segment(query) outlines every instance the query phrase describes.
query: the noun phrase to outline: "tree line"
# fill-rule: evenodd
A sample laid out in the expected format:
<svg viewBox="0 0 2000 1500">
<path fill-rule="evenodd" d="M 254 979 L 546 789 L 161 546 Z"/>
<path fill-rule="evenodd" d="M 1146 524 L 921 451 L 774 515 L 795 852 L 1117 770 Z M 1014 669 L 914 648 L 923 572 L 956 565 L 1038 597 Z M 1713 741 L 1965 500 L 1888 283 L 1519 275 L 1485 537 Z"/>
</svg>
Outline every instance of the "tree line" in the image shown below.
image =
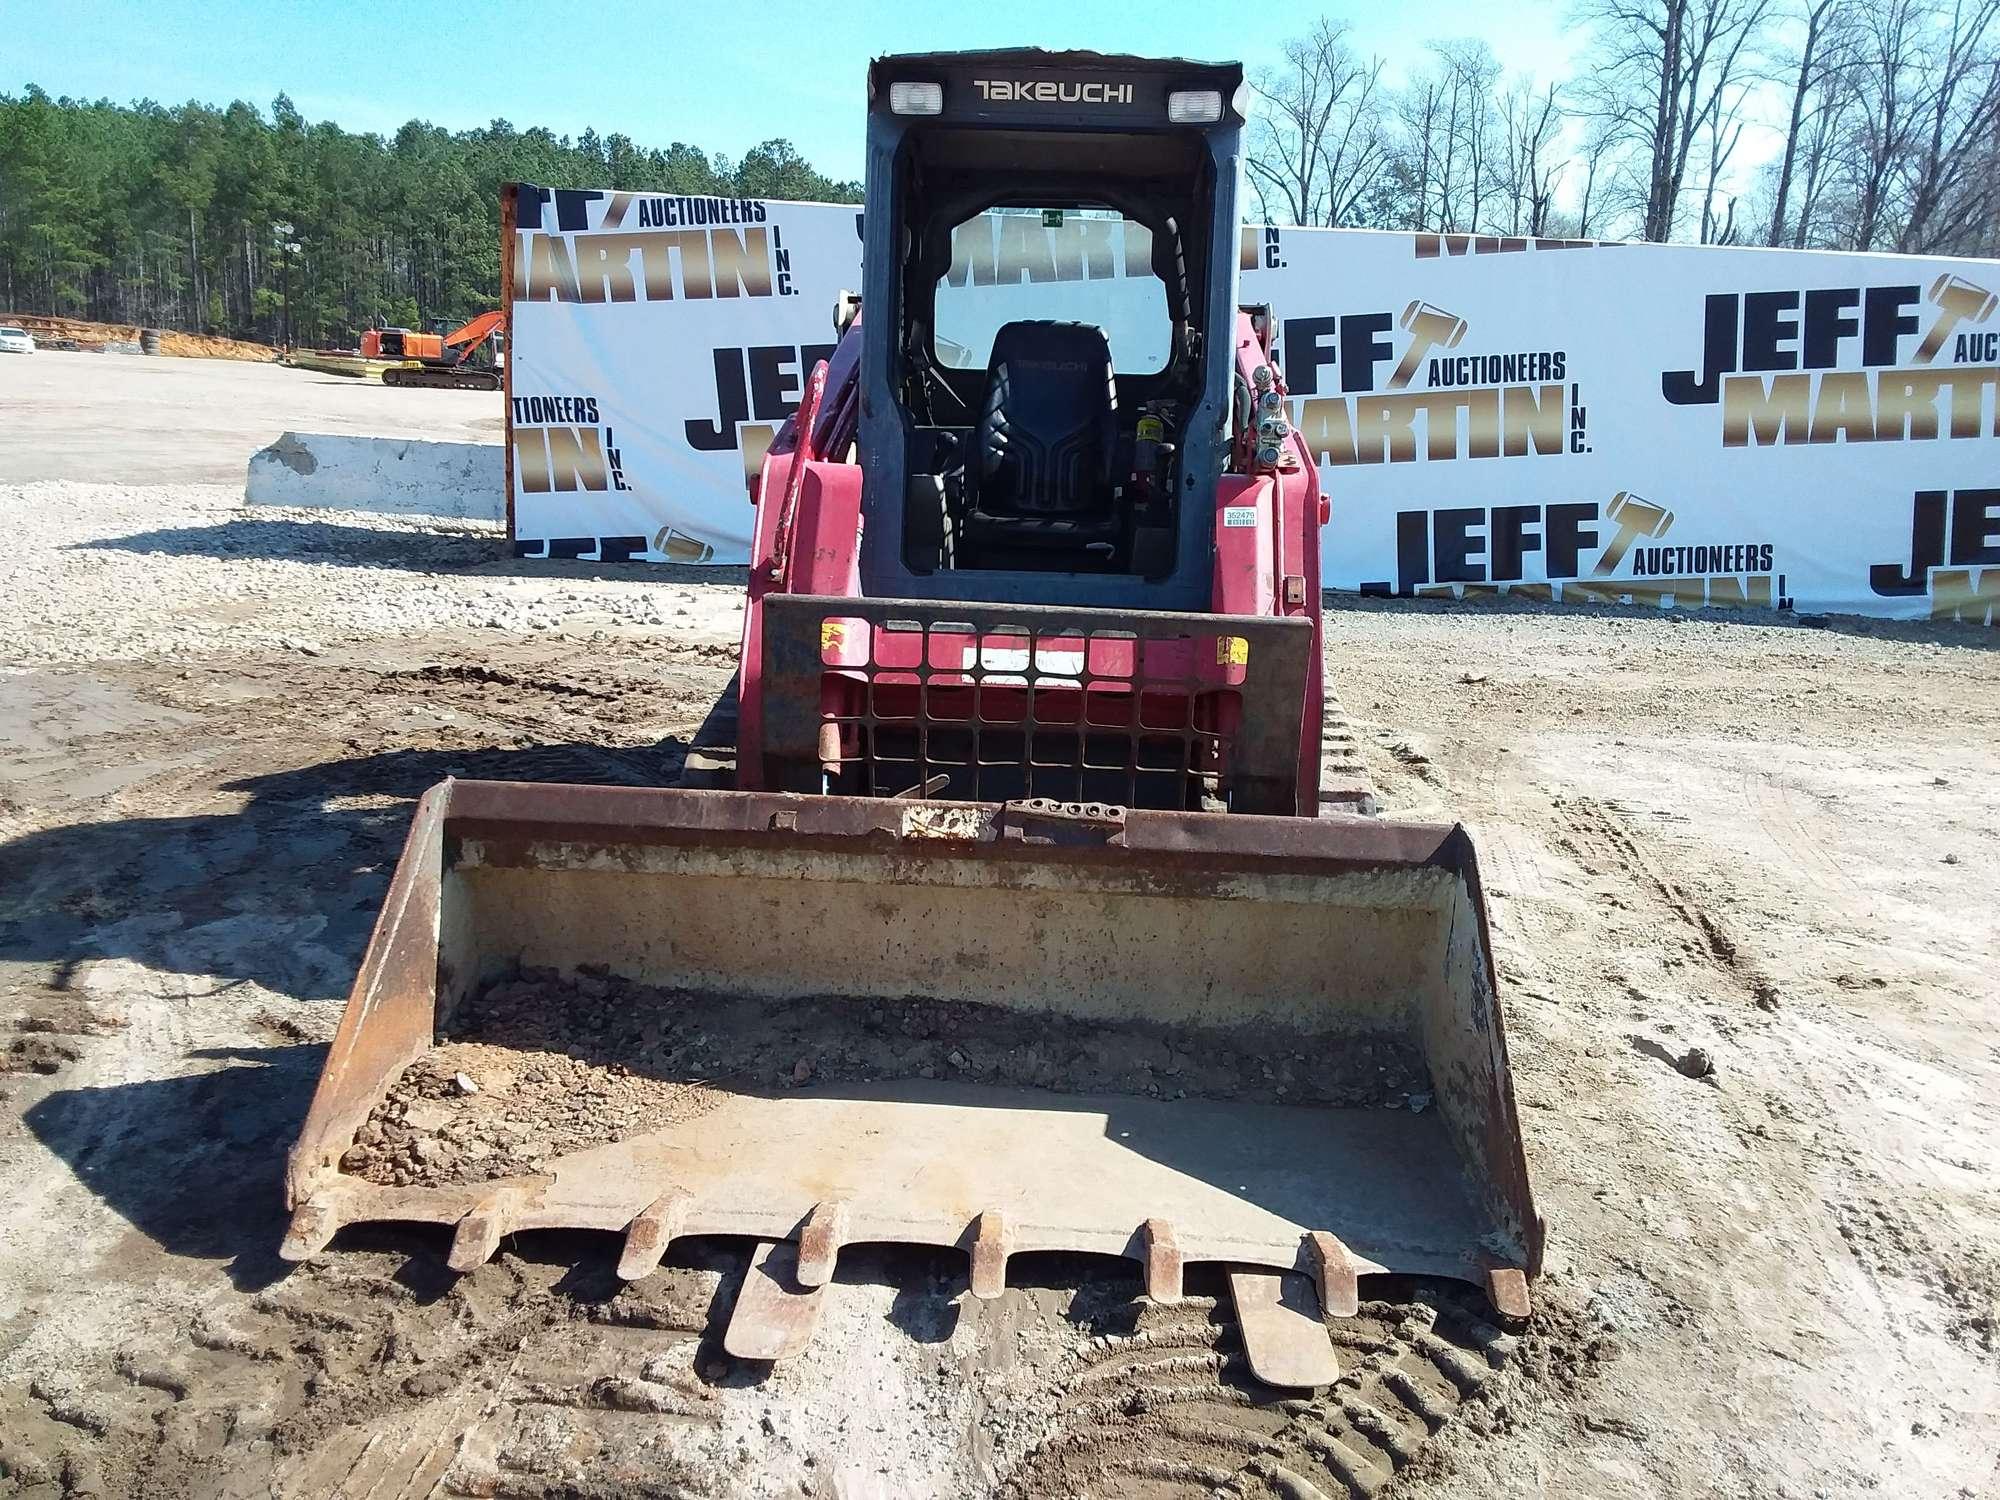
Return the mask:
<svg viewBox="0 0 2000 1500">
<path fill-rule="evenodd" d="M 1392 81 L 1384 59 L 1359 55 L 1341 24 L 1325 20 L 1284 47 L 1282 65 L 1257 71 L 1245 214 L 1272 222 L 1430 231 L 1987 255 L 2000 251 L 2000 0 L 1573 0 L 1580 61 L 1565 79 L 1508 76 L 1482 40 L 1438 40 Z M 32 87 L 0 98 L 0 308 L 264 339 L 312 344 L 350 345 L 364 327 L 464 319 L 497 301 L 497 193 L 506 180 L 683 194 L 858 202 L 860 186 L 826 178 L 781 139 L 732 160 L 680 142 L 659 150 L 589 129 L 574 139 L 504 121 L 458 133 L 413 120 L 389 138 L 306 121 L 283 95 L 269 109 L 74 101 Z"/>
<path fill-rule="evenodd" d="M 1285 64 L 1255 74 L 1260 116 L 1253 126 L 1249 180 L 1269 220 L 1444 232 L 1984 255 L 2000 251 L 2000 0 L 1578 0 L 1569 13 L 1583 39 L 1576 70 L 1564 80 L 1507 75 L 1480 40 L 1434 41 L 1423 64 L 1392 85 L 1383 58 L 1360 56 L 1342 25 L 1327 21 L 1285 47 Z"/>
<path fill-rule="evenodd" d="M 680 142 L 659 150 L 588 129 L 575 139 L 498 120 L 483 129 L 454 132 L 413 120 L 389 138 L 307 121 L 282 94 L 266 113 L 248 104 L 163 106 L 54 98 L 31 85 L 19 97 L 0 94 L 0 309 L 282 341 L 288 311 L 293 342 L 350 348 L 363 328 L 463 320 L 498 303 L 498 194 L 506 181 L 693 194 L 858 202 L 859 186 L 827 179 L 784 140 L 767 141 L 735 161 Z"/>
</svg>

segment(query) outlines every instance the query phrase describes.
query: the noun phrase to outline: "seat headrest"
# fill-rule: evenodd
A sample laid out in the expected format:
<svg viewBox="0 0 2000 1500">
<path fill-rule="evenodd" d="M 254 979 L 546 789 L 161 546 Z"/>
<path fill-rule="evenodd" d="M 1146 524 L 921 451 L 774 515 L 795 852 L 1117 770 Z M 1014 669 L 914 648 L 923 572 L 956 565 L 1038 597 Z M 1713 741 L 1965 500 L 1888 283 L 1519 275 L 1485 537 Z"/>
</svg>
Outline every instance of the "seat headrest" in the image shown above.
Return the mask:
<svg viewBox="0 0 2000 1500">
<path fill-rule="evenodd" d="M 1017 320 L 1003 325 L 995 335 L 989 359 L 989 373 L 1003 364 L 1049 376 L 1066 374 L 1098 380 L 1109 379 L 1112 358 L 1103 330 L 1095 325 L 1049 320 Z"/>
</svg>

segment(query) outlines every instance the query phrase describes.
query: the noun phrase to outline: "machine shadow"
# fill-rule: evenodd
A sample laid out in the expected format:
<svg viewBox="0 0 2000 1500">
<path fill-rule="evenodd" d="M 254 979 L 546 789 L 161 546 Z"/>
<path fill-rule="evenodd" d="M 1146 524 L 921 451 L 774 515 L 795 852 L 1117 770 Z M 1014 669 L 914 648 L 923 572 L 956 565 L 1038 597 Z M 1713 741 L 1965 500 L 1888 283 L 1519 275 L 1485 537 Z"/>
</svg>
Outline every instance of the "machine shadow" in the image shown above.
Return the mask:
<svg viewBox="0 0 2000 1500">
<path fill-rule="evenodd" d="M 345 999 L 403 843 L 416 797 L 448 776 L 509 781 L 547 781 L 626 786 L 672 784 L 689 747 L 670 737 L 638 755 L 579 742 L 506 749 L 410 749 L 364 755 L 240 779 L 224 789 L 248 796 L 240 812 L 91 822 L 34 831 L 0 843 L 0 964 L 44 965 L 58 991 L 86 983 L 85 966 L 100 960 L 125 960 L 156 977 L 114 976 L 102 982 L 158 984 L 185 1002 L 246 982 L 292 1000 Z"/>
<path fill-rule="evenodd" d="M 192 1061 L 232 1058 L 231 1064 L 166 1078 L 57 1090 L 34 1103 L 22 1117 L 33 1137 L 70 1167 L 79 1181 L 139 1231 L 173 1256 L 226 1261 L 226 1274 L 239 1290 L 256 1291 L 282 1278 L 288 1268 L 275 1252 L 284 1231 L 283 1180 L 285 1157 L 326 1052 L 323 1045 L 297 1045 L 189 1053 Z"/>
<path fill-rule="evenodd" d="M 212 558 L 220 560 L 297 561 L 320 566 L 337 566 L 414 573 L 469 569 L 511 558 L 511 548 L 498 528 L 432 518 L 422 531 L 368 527 L 327 520 L 298 520 L 263 517 L 250 512 L 213 525 L 172 527 L 74 543 L 72 550 L 117 551 L 151 556 Z"/>
</svg>

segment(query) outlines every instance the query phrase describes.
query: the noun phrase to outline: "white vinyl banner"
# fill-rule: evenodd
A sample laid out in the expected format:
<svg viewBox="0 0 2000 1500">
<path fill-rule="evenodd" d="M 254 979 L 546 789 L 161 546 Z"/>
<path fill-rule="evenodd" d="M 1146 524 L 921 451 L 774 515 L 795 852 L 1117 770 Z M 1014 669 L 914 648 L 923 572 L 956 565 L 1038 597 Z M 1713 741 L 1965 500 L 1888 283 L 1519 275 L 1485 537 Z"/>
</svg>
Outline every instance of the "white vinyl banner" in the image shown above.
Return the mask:
<svg viewBox="0 0 2000 1500">
<path fill-rule="evenodd" d="M 1536 598 L 2000 621 L 2000 264 L 1988 261 L 1251 227 L 1241 243 L 1244 300 L 1273 306 L 1294 421 L 1317 457 L 1334 510 L 1324 543 L 1328 587 L 1401 595 L 1510 591 Z M 521 555 L 742 563 L 752 524 L 744 482 L 831 344 L 835 296 L 860 284 L 858 210 L 847 206 L 518 189 L 510 351 L 513 532 Z M 995 328 L 1014 317 L 1079 317 L 1106 327 L 1120 370 L 1157 368 L 1165 311 L 1144 230 L 1111 217 L 991 215 L 962 228 L 938 308 L 936 349 L 948 361 L 982 366 Z"/>
</svg>

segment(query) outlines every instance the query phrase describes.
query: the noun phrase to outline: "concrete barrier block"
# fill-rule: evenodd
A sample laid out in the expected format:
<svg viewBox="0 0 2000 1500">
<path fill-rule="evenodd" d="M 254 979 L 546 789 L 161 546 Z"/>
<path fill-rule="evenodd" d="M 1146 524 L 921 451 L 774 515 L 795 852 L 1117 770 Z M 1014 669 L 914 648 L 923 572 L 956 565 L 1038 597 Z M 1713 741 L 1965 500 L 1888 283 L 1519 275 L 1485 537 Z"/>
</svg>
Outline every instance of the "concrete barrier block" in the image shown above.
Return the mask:
<svg viewBox="0 0 2000 1500">
<path fill-rule="evenodd" d="M 503 449 L 495 444 L 287 432 L 276 442 L 250 457 L 245 489 L 245 503 L 503 522 L 506 508 Z"/>
</svg>

